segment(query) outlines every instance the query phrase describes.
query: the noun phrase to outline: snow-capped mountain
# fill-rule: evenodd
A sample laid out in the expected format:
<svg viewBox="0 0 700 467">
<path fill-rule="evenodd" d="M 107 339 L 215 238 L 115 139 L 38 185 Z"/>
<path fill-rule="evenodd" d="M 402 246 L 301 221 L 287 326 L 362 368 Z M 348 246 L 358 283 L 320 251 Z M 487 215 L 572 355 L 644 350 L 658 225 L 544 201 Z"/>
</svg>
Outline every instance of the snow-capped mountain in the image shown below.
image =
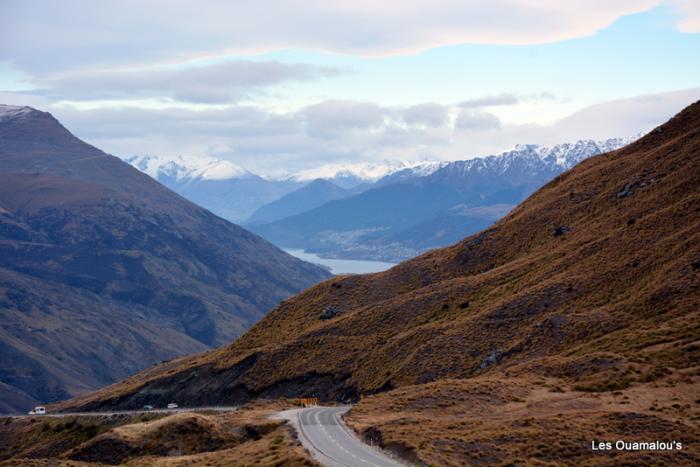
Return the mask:
<svg viewBox="0 0 700 467">
<path fill-rule="evenodd" d="M 374 162 L 327 164 L 317 168 L 300 171 L 282 178 L 304 182 L 319 179 L 329 180 L 345 189 L 365 183 L 375 183 L 385 185 L 419 177 L 425 177 L 451 166 L 453 170 L 488 172 L 496 174 L 504 174 L 511 168 L 519 170 L 525 169 L 557 172 L 569 169 L 585 158 L 598 154 L 611 151 L 630 143 L 642 135 L 641 134 L 628 138 L 613 138 L 601 141 L 587 140 L 580 140 L 574 143 L 564 143 L 549 147 L 532 144 L 516 145 L 514 149 L 495 155 L 461 161 L 427 161 L 413 162 L 394 160 L 385 160 Z"/>
<path fill-rule="evenodd" d="M 641 133 L 627 138 L 612 138 L 600 141 L 588 140 L 580 140 L 575 143 L 558 144 L 550 148 L 538 146 L 537 151 L 541 159 L 549 161 L 554 161 L 563 168 L 567 170 L 586 158 L 590 157 L 594 155 L 609 152 L 620 148 L 640 138 L 644 134 Z"/>
<path fill-rule="evenodd" d="M 0 121 L 7 120 L 15 120 L 24 116 L 30 115 L 33 112 L 38 112 L 30 107 L 26 106 L 18 106 L 12 105 L 0 104 Z"/>
<path fill-rule="evenodd" d="M 360 194 L 327 203 L 305 212 L 265 224 L 252 226 L 253 230 L 275 244 L 290 248 L 299 248 L 329 257 L 341 257 L 353 259 L 400 260 L 414 256 L 428 249 L 450 244 L 490 225 L 544 184 L 586 158 L 620 148 L 637 137 L 599 141 L 586 140 L 549 147 L 534 145 L 521 145 L 500 154 L 467 160 L 433 164 L 426 169 L 427 175 L 421 176 L 402 169 L 386 176 Z"/>
<path fill-rule="evenodd" d="M 571 168 L 586 158 L 614 150 L 630 143 L 639 138 L 641 134 L 626 138 L 613 138 L 601 141 L 587 140 L 580 140 L 574 143 L 566 143 L 548 147 L 532 144 L 526 144 L 516 145 L 514 149 L 496 155 L 460 161 L 455 161 L 443 165 L 431 175 L 436 178 L 459 177 L 463 183 L 464 177 L 470 175 L 470 182 L 489 183 L 493 182 L 497 179 L 512 181 L 527 178 L 552 177 Z"/>
<path fill-rule="evenodd" d="M 451 163 L 448 161 L 425 161 L 412 165 L 408 165 L 401 169 L 388 174 L 380 178 L 376 183 L 378 185 L 386 185 L 400 182 L 415 178 L 428 176 Z"/>
<path fill-rule="evenodd" d="M 231 162 L 213 157 L 190 157 L 132 156 L 124 160 L 184 197 L 233 222 L 240 223 L 259 207 L 277 199 L 303 185 L 299 182 L 287 181 L 267 180 Z"/>
<path fill-rule="evenodd" d="M 317 168 L 299 171 L 284 178 L 303 182 L 307 182 L 317 179 L 322 179 L 330 181 L 344 188 L 350 188 L 365 183 L 373 183 L 392 174 L 406 171 L 414 176 L 421 176 L 430 174 L 440 167 L 441 162 L 431 161 L 412 162 L 393 160 L 384 160 L 377 162 L 345 163 L 323 165 Z"/>
<path fill-rule="evenodd" d="M 358 194 L 365 190 L 406 182 L 442 185 L 459 191 L 480 189 L 484 194 L 494 187 L 520 187 L 516 199 L 522 199 L 520 194 L 531 192 L 543 183 L 588 157 L 616 149 L 634 140 L 636 136 L 631 138 L 615 138 L 602 141 L 585 140 L 548 147 L 533 145 L 518 145 L 514 149 L 496 155 L 460 161 L 427 161 L 411 162 L 395 160 L 368 162 L 329 164 L 275 178 L 263 178 L 231 162 L 213 157 L 185 157 L 135 156 L 124 158 L 127 162 L 183 196 L 221 216 L 239 223 L 247 220 L 258 209 L 319 179 L 325 180 L 345 190 L 348 197 Z M 333 196 L 327 200 L 340 198 L 334 190 L 325 190 Z M 6 111 L 21 112 L 21 108 Z"/>
<path fill-rule="evenodd" d="M 222 180 L 247 178 L 255 176 L 251 172 L 231 162 L 213 157 L 188 157 L 178 156 L 173 158 L 158 156 L 141 155 L 123 158 L 124 160 L 145 173 L 156 179 L 167 177 L 180 181 L 197 179 L 206 180 Z"/>
</svg>

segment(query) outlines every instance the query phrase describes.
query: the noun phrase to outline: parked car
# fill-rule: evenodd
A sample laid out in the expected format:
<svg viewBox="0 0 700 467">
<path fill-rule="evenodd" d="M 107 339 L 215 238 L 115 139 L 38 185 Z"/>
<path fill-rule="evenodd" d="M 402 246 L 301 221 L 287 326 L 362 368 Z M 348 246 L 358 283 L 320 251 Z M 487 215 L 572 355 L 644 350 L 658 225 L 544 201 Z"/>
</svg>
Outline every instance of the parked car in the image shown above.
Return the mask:
<svg viewBox="0 0 700 467">
<path fill-rule="evenodd" d="M 170 403 L 166 405 L 168 409 L 173 409 L 178 408 L 178 404 L 174 403 Z"/>
<path fill-rule="evenodd" d="M 144 405 L 143 408 L 143 410 L 145 410 L 149 411 L 154 409 L 155 408 L 151 405 Z"/>
<path fill-rule="evenodd" d="M 33 409 L 29 411 L 28 414 L 29 415 L 35 415 L 36 413 Z"/>
</svg>

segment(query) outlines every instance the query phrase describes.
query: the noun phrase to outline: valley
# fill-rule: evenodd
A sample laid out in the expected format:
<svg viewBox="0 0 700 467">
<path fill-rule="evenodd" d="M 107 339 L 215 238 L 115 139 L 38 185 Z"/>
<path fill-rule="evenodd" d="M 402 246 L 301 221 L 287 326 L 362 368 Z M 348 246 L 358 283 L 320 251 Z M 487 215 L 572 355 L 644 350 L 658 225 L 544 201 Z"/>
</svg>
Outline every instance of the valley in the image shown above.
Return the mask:
<svg viewBox="0 0 700 467">
<path fill-rule="evenodd" d="M 51 406 L 51 411 L 126 409 L 178 398 L 189 405 L 236 405 L 261 400 L 314 396 L 323 401 L 358 404 L 344 417 L 360 435 L 411 462 L 444 465 L 485 462 L 642 463 L 654 459 L 676 464 L 697 463 L 700 411 L 693 389 L 697 387 L 698 289 L 698 183 L 700 104 L 696 103 L 641 139 L 617 151 L 593 157 L 551 181 L 495 225 L 448 248 L 438 249 L 381 273 L 335 277 L 285 301 L 228 347 L 171 361 L 93 393 Z M 679 441 L 686 449 L 657 453 L 638 451 L 615 453 L 603 458 L 590 449 L 592 440 L 631 439 Z"/>
<path fill-rule="evenodd" d="M 464 161 L 418 162 L 384 161 L 372 164 L 342 164 L 275 178 L 262 178 L 244 169 L 218 159 L 131 157 L 127 161 L 185 197 L 233 221 L 238 222 L 282 248 L 307 251 L 326 259 L 362 260 L 394 263 L 417 256 L 431 249 L 449 245 L 496 222 L 530 194 L 560 173 L 591 156 L 616 149 L 635 140 L 638 136 L 627 138 L 613 138 L 603 141 L 584 140 L 547 147 L 535 145 L 518 145 L 513 151 Z M 228 214 L 221 206 L 226 205 L 228 209 L 239 204 L 245 205 L 248 213 Z"/>
<path fill-rule="evenodd" d="M 700 8 L 691 0 L 628 0 L 600 2 L 410 0 L 403 2 L 261 0 L 253 2 L 0 0 L 0 383 L 0 467 L 700 467 L 700 81 Z"/>
</svg>

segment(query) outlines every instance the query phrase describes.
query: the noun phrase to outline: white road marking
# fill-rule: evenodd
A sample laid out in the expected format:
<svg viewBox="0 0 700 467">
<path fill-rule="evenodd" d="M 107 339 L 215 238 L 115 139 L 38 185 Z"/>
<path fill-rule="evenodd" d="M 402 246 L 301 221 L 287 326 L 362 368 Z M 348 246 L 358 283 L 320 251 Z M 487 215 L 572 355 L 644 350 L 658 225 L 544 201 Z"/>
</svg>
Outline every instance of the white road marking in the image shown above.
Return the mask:
<svg viewBox="0 0 700 467">
<path fill-rule="evenodd" d="M 285 412 L 283 416 L 298 424 L 298 430 L 303 443 L 321 464 L 334 467 L 341 466 L 357 467 L 361 466 L 378 467 L 397 467 L 403 465 L 380 451 L 365 444 L 348 429 L 339 415 L 348 409 L 344 407 L 314 407 Z M 326 417 L 329 421 L 324 424 Z"/>
</svg>

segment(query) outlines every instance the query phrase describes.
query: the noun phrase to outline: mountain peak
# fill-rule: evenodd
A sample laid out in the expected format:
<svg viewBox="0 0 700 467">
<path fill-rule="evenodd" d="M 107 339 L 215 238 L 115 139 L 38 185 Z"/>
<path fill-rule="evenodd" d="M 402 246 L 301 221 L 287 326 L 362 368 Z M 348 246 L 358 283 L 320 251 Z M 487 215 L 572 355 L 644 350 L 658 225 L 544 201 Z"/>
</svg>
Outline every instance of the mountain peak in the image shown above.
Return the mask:
<svg viewBox="0 0 700 467">
<path fill-rule="evenodd" d="M 157 180 L 160 175 L 180 181 L 185 180 L 227 180 L 254 177 L 251 172 L 229 161 L 208 156 L 194 157 L 177 156 L 173 157 L 140 155 L 123 158 L 125 161 Z"/>
<path fill-rule="evenodd" d="M 290 177 L 300 181 L 308 181 L 316 179 L 355 178 L 364 181 L 373 181 L 403 168 L 407 165 L 401 161 L 391 160 L 384 160 L 377 162 L 369 162 L 328 164 L 312 169 L 303 170 L 295 174 Z"/>
<path fill-rule="evenodd" d="M 0 140 L 22 142 L 29 142 L 40 145 L 51 144 L 83 144 L 48 112 L 44 112 L 28 106 L 20 106 L 0 104 Z M 8 143 L 3 143 L 6 147 Z"/>
<path fill-rule="evenodd" d="M 314 179 L 305 186 L 308 187 L 332 187 L 339 188 L 337 185 L 330 181 L 322 178 L 316 178 L 318 179 Z"/>
<path fill-rule="evenodd" d="M 25 116 L 33 112 L 42 113 L 37 110 L 31 107 L 27 106 L 18 106 L 14 105 L 0 104 L 0 120 L 3 120 L 21 117 Z"/>
<path fill-rule="evenodd" d="M 29 106 L 23 106 L 0 104 L 0 122 L 5 126 L 12 125 L 13 122 L 24 124 L 29 123 L 35 124 L 42 121 L 49 123 L 57 127 L 60 127 L 63 131 L 68 132 L 49 112 L 44 112 Z"/>
<path fill-rule="evenodd" d="M 387 159 L 375 162 L 360 162 L 354 163 L 346 162 L 334 164 L 328 164 L 312 169 L 303 170 L 289 176 L 289 179 L 303 182 L 318 179 L 332 180 L 343 188 L 349 188 L 367 182 L 374 182 L 397 173 L 407 170 L 411 170 L 417 175 L 427 175 L 438 169 L 441 163 L 436 161 L 427 161 L 413 162 Z"/>
</svg>

